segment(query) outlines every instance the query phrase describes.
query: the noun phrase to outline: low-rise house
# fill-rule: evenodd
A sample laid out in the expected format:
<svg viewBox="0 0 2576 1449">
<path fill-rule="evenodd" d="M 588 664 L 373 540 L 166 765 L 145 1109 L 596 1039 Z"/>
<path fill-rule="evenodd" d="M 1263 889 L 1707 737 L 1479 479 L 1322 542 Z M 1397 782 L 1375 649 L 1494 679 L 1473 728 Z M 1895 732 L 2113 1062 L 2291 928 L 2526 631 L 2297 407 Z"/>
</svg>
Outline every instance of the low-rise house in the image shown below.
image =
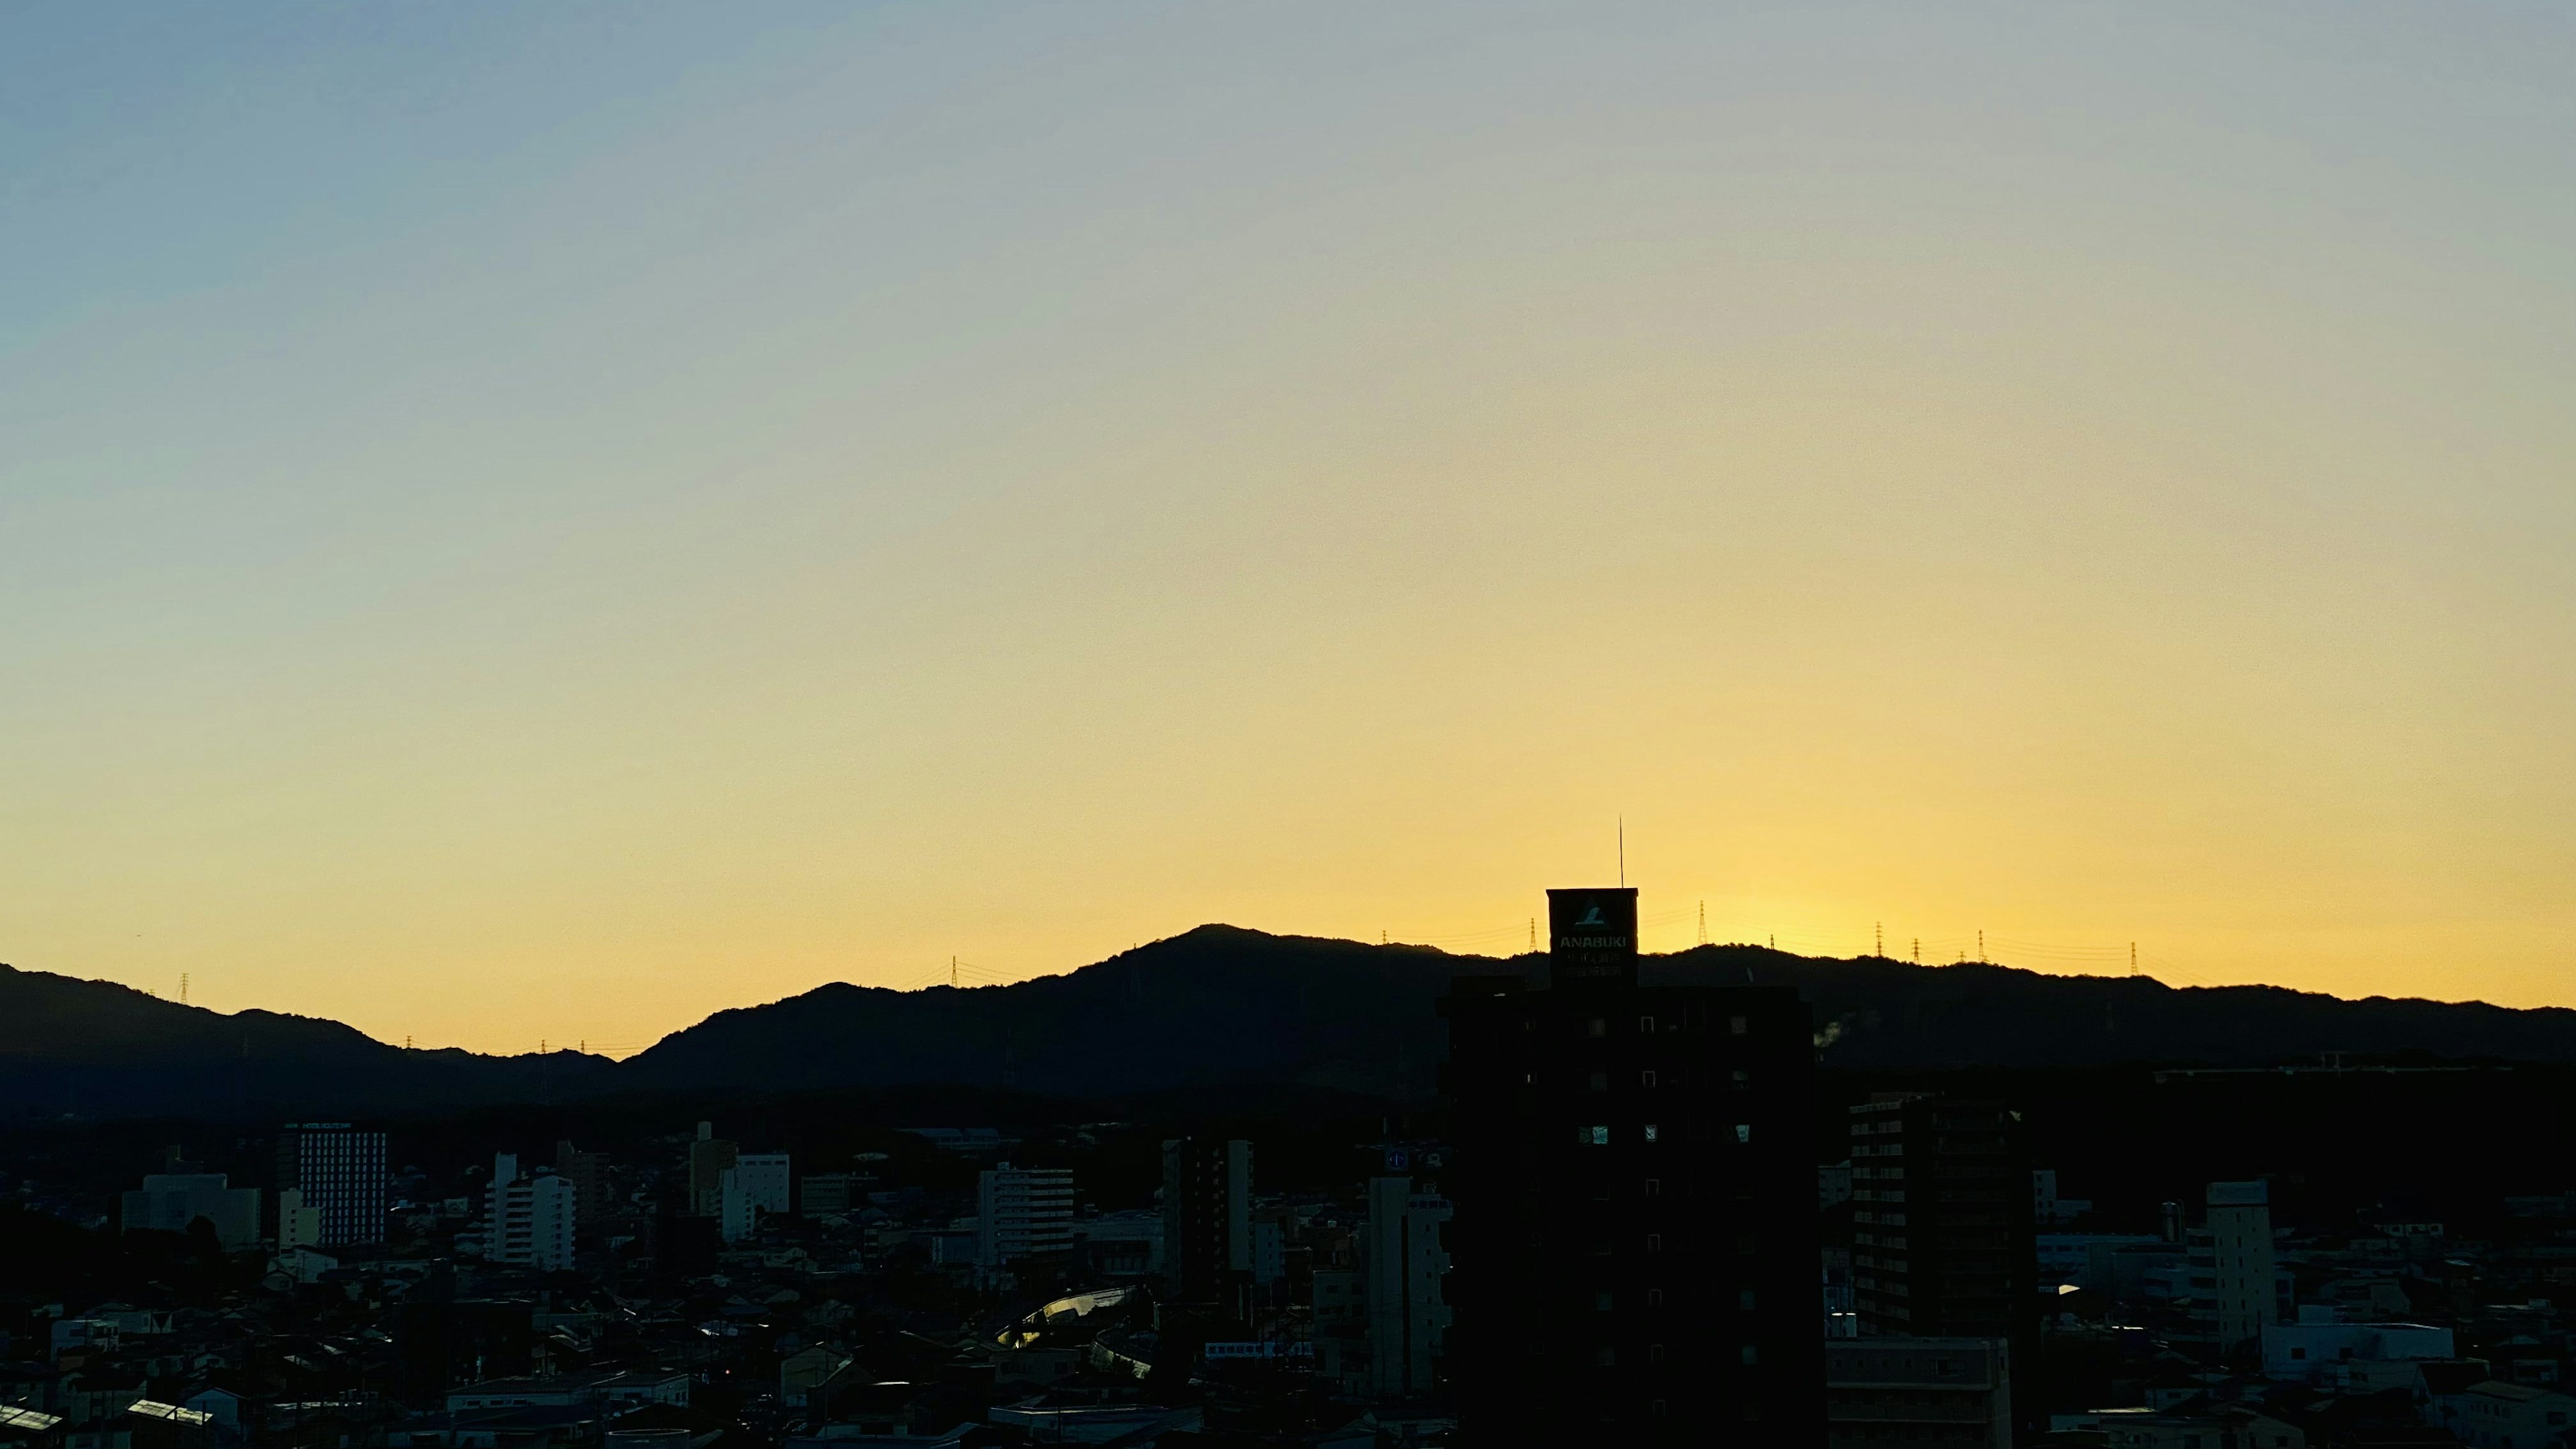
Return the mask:
<svg viewBox="0 0 2576 1449">
<path fill-rule="evenodd" d="M 2576 1397 L 2555 1391 L 2489 1380 L 2457 1393 L 2436 1397 L 2428 1408 L 2428 1424 L 2447 1429 L 2468 1449 L 2562 1449 L 2569 1444 L 2570 1429 L 2576 1422 Z"/>
</svg>

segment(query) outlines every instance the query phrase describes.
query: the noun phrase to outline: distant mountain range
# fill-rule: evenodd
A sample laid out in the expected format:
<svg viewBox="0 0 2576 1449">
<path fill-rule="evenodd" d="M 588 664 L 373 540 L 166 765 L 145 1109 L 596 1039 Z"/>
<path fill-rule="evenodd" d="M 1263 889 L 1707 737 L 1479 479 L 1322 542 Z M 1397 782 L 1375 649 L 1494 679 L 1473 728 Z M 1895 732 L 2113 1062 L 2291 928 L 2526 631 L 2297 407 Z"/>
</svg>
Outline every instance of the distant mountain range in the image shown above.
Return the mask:
<svg viewBox="0 0 2576 1449">
<path fill-rule="evenodd" d="M 1544 959 L 1453 956 L 1427 948 L 1280 936 L 1212 924 L 1069 973 L 1005 986 L 900 992 L 835 983 L 778 1002 L 721 1012 L 621 1063 L 568 1051 L 508 1057 L 390 1047 L 338 1022 L 252 1010 L 227 1015 L 163 1000 L 119 985 L 0 967 L 0 1115 L 275 1117 L 395 1114 L 621 1094 L 725 1093 L 954 1084 L 1093 1098 L 1206 1086 L 1301 1086 L 1414 1102 L 1432 1096 L 1444 1038 L 1433 1004 L 1453 974 L 1540 973 Z M 1741 946 L 1711 946 L 1646 960 L 1648 984 L 1794 984 L 1815 1007 L 1823 1063 L 1851 1069 L 2085 1065 L 2119 1062 L 2267 1067 L 2325 1053 L 2576 1063 L 2576 1012 L 2380 998 L 2355 1001 L 2270 987 L 2172 988 L 2146 977 L 2062 977 L 1991 965 L 1920 966 L 1881 958 L 1818 959 Z"/>
</svg>

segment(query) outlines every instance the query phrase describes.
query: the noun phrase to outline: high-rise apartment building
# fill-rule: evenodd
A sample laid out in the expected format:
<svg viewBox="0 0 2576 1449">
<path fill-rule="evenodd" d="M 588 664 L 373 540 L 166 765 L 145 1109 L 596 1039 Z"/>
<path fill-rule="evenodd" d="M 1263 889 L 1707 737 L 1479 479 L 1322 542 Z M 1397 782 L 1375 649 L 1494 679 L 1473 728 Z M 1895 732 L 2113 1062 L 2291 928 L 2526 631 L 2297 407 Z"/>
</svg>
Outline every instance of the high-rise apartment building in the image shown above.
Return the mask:
<svg viewBox="0 0 2576 1449">
<path fill-rule="evenodd" d="M 313 1214 L 316 1246 L 382 1242 L 387 1209 L 386 1138 L 381 1131 L 360 1130 L 346 1123 L 303 1123 L 284 1126 L 278 1141 L 278 1185 L 282 1210 L 287 1192 L 296 1193 L 295 1204 Z"/>
<path fill-rule="evenodd" d="M 1532 990 L 1518 977 L 1458 977 L 1442 1005 L 1450 1028 L 1451 1146 L 1443 1181 L 1454 1208 L 1448 1367 L 1462 1434 L 1484 1444 L 1736 1444 L 1816 1449 L 1824 1442 L 1811 1012 L 1792 989 L 1640 985 L 1633 889 L 1550 890 L 1549 983 Z"/>
<path fill-rule="evenodd" d="M 977 1267 L 987 1275 L 1006 1269 L 1011 1263 L 1039 1255 L 1070 1254 L 1073 1246 L 1074 1184 L 1070 1168 L 1019 1168 L 1005 1161 L 978 1174 Z"/>
<path fill-rule="evenodd" d="M 2032 1178 L 2019 1117 L 2000 1105 L 1915 1093 L 1886 1093 L 1850 1108 L 1852 1195 L 1852 1283 L 1863 1335 L 2006 1338 L 2022 1363 L 2035 1362 L 2038 1309 Z"/>
<path fill-rule="evenodd" d="M 555 1165 L 556 1174 L 566 1179 L 575 1189 L 578 1220 L 587 1228 L 606 1219 L 610 1208 L 609 1153 L 578 1150 L 569 1139 L 557 1142 Z"/>
<path fill-rule="evenodd" d="M 2214 1280 L 2212 1323 L 2215 1347 L 2223 1358 L 2260 1348 L 2263 1326 L 2279 1322 L 2277 1276 L 2266 1183 L 2261 1181 L 2211 1182 L 2206 1189 L 2206 1241 L 2193 1234 L 2189 1262 L 2195 1278 L 2206 1275 Z"/>
<path fill-rule="evenodd" d="M 577 1186 L 560 1174 L 542 1170 L 533 1175 L 523 1175 L 515 1154 L 498 1154 L 487 1190 L 482 1242 L 485 1261 L 548 1271 L 565 1271 L 574 1268 L 578 1194 Z"/>
<path fill-rule="evenodd" d="M 1253 1155 L 1250 1141 L 1183 1138 L 1164 1142 L 1163 1205 L 1164 1273 L 1176 1303 L 1215 1304 L 1220 1312 L 1239 1317 L 1248 1312 L 1252 1264 L 1251 1210 Z"/>
<path fill-rule="evenodd" d="M 1426 1396 L 1438 1386 L 1453 1312 L 1446 1301 L 1446 1278 L 1450 1265 L 1445 1233 L 1452 1216 L 1451 1204 L 1438 1194 L 1421 1190 L 1412 1175 L 1372 1177 L 1368 1193 L 1368 1220 L 1361 1244 L 1371 1391 L 1386 1396 Z"/>
<path fill-rule="evenodd" d="M 737 1164 L 738 1146 L 734 1141 L 714 1138 L 711 1122 L 697 1123 L 696 1139 L 690 1144 L 688 1156 L 688 1210 L 690 1215 L 701 1217 L 720 1217 L 723 1207 L 723 1175 Z"/>
</svg>

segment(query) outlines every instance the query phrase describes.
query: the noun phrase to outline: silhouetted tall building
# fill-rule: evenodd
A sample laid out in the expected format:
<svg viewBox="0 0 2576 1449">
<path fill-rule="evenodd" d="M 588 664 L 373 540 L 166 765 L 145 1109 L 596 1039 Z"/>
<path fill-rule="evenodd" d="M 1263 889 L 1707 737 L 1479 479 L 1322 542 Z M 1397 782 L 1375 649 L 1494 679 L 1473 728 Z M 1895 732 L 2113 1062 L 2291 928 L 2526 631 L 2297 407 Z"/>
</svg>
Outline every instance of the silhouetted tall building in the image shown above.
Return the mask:
<svg viewBox="0 0 2576 1449">
<path fill-rule="evenodd" d="M 559 1140 L 556 1149 L 555 1171 L 575 1188 L 578 1220 L 585 1231 L 593 1229 L 606 1218 L 610 1210 L 609 1153 L 578 1150 L 570 1140 Z"/>
<path fill-rule="evenodd" d="M 278 1184 L 282 1212 L 297 1206 L 314 1214 L 315 1244 L 324 1246 L 383 1241 L 387 1206 L 386 1138 L 383 1132 L 359 1130 L 346 1123 L 287 1124 L 278 1138 Z"/>
<path fill-rule="evenodd" d="M 1385 1396 L 1419 1396 L 1437 1388 L 1452 1312 L 1447 1301 L 1445 1280 L 1450 1264 L 1445 1237 L 1452 1206 L 1436 1193 L 1424 1191 L 1411 1174 L 1371 1177 L 1368 1187 L 1368 1221 L 1361 1241 L 1371 1390 Z"/>
<path fill-rule="evenodd" d="M 1252 1263 L 1251 1221 L 1252 1143 L 1183 1137 L 1164 1142 L 1163 1203 L 1164 1272 L 1176 1303 L 1215 1304 L 1224 1315 L 1240 1316 L 1247 1312 Z"/>
<path fill-rule="evenodd" d="M 1454 1319 L 1446 1358 L 1464 1441 L 1482 1444 L 1719 1443 L 1810 1448 L 1825 1442 L 1810 1009 L 1789 988 L 1639 985 L 1633 889 L 1550 890 L 1550 984 L 1532 991 L 1517 977 L 1458 977 L 1443 1004 L 1451 1035 L 1452 1150 L 1447 1165 Z"/>
<path fill-rule="evenodd" d="M 723 1175 L 735 1167 L 739 1154 L 738 1143 L 713 1137 L 711 1122 L 698 1122 L 696 1139 L 690 1144 L 688 1159 L 688 1210 L 691 1215 L 712 1218 L 721 1215 L 723 1204 Z"/>
<path fill-rule="evenodd" d="M 1998 1104 L 1892 1092 L 1850 1108 L 1853 1193 L 1853 1285 L 1863 1333 L 2010 1339 L 2020 1364 L 2036 1363 L 2037 1277 L 2031 1178 L 2025 1135 L 2017 1116 Z"/>
</svg>

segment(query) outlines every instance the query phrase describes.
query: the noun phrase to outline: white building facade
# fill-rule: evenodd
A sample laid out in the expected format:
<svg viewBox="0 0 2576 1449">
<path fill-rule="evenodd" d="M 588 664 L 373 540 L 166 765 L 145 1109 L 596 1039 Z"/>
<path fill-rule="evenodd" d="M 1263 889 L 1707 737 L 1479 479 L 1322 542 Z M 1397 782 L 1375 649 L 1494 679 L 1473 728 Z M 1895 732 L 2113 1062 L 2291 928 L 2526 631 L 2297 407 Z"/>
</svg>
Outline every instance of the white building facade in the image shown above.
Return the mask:
<svg viewBox="0 0 2576 1449">
<path fill-rule="evenodd" d="M 145 1230 L 185 1233 L 194 1220 L 201 1217 L 209 1221 L 221 1246 L 234 1251 L 258 1246 L 261 1238 L 261 1191 L 255 1188 L 233 1189 L 224 1174 L 154 1174 L 143 1177 L 141 1188 L 123 1195 L 121 1222 L 126 1231 Z"/>
<path fill-rule="evenodd" d="M 497 1155 L 492 1181 L 488 1189 L 482 1244 L 485 1260 L 546 1271 L 565 1271 L 573 1268 L 577 1193 L 571 1181 L 548 1172 L 522 1177 L 514 1154 Z"/>
<path fill-rule="evenodd" d="M 757 1231 L 759 1219 L 765 1215 L 782 1215 L 790 1211 L 792 1174 L 791 1155 L 783 1153 L 738 1153 L 732 1166 L 721 1171 L 719 1189 L 720 1234 L 728 1243 L 749 1240 Z"/>
<path fill-rule="evenodd" d="M 1074 1185 L 1070 1169 L 1015 1167 L 1006 1161 L 978 1174 L 977 1265 L 985 1273 L 997 1272 L 1013 1261 L 1038 1255 L 1069 1253 L 1074 1245 Z"/>
</svg>

